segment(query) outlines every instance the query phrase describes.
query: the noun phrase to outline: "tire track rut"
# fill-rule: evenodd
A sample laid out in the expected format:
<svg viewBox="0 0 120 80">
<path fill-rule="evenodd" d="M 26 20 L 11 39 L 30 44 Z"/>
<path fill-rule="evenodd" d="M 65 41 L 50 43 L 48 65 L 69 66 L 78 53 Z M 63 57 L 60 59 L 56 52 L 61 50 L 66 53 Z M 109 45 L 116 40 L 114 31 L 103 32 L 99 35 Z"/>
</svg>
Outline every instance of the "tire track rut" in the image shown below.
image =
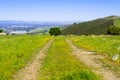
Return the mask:
<svg viewBox="0 0 120 80">
<path fill-rule="evenodd" d="M 46 56 L 46 54 L 44 54 L 48 51 L 47 50 L 50 46 L 53 40 L 50 40 L 40 51 L 37 55 L 33 57 L 33 59 L 28 63 L 26 67 L 18 71 L 18 73 L 14 75 L 13 80 L 36 80 L 37 79 L 39 74 L 39 70 L 42 66 L 42 64 Z"/>
<path fill-rule="evenodd" d="M 100 75 L 103 79 L 104 80 L 120 80 L 120 77 L 119 79 L 118 75 L 116 75 L 110 70 L 102 66 L 102 63 L 98 62 L 100 61 L 96 62 L 96 59 L 104 59 L 104 57 L 100 55 L 94 55 L 94 53 L 92 52 L 84 51 L 81 49 L 79 49 L 74 45 L 73 44 L 70 40 L 66 39 L 68 40 L 66 40 L 70 46 L 73 50 L 72 54 L 73 52 L 73 56 L 74 55 L 78 58 L 80 62 L 82 62 L 86 65 L 94 72 L 98 75 Z"/>
</svg>

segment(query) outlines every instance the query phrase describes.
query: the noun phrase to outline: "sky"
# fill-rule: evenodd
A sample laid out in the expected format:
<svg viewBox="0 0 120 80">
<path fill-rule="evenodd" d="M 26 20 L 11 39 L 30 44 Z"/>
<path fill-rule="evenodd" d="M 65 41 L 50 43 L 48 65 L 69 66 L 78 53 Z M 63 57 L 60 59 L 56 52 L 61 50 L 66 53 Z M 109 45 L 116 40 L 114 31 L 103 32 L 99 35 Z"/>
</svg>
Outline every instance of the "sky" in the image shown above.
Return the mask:
<svg viewBox="0 0 120 80">
<path fill-rule="evenodd" d="M 105 16 L 116 15 L 120 16 L 120 0 L 0 0 L 0 20 L 8 20 L 31 21 L 86 21 L 95 19 L 105 17 Z"/>
</svg>

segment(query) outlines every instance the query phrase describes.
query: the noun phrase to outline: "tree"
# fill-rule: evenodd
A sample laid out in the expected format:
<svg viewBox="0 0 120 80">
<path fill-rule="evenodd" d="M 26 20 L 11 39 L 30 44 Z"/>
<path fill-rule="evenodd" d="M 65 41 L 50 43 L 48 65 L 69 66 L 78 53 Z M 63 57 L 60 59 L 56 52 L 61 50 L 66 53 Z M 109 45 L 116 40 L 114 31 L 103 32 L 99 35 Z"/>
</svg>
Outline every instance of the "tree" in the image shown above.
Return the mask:
<svg viewBox="0 0 120 80">
<path fill-rule="evenodd" d="M 107 30 L 107 34 L 118 35 L 120 35 L 120 19 L 118 19 L 114 21 L 113 25 L 110 26 Z"/>
<path fill-rule="evenodd" d="M 61 32 L 59 28 L 50 28 L 49 34 L 50 33 L 52 35 L 57 36 L 61 34 Z"/>
<path fill-rule="evenodd" d="M 110 26 L 107 31 L 107 34 L 118 35 L 120 35 L 120 27 L 112 26 Z"/>
<path fill-rule="evenodd" d="M 2 31 L 4 30 L 0 29 L 0 33 L 4 32 Z"/>
<path fill-rule="evenodd" d="M 76 23 L 72 24 L 74 25 L 78 24 Z"/>
</svg>

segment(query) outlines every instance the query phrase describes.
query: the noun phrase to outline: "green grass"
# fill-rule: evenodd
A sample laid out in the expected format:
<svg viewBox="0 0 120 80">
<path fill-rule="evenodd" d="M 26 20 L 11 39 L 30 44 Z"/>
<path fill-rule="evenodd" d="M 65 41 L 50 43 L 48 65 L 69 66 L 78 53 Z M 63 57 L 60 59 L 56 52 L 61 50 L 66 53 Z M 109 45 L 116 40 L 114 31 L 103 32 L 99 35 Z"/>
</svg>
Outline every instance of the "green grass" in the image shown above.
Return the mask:
<svg viewBox="0 0 120 80">
<path fill-rule="evenodd" d="M 108 59 L 109 61 L 108 62 L 106 58 L 102 63 L 107 64 L 103 66 L 109 66 L 112 68 L 118 66 L 118 68 L 114 68 L 114 69 L 119 70 L 119 66 L 118 63 L 112 64 L 115 63 L 109 60 L 110 58 L 111 59 L 113 55 L 118 54 L 120 54 L 120 36 L 74 36 L 70 37 L 64 36 L 60 36 L 58 37 L 54 37 L 54 40 L 47 52 L 46 55 L 47 55 L 41 69 L 40 70 L 39 80 L 100 80 L 100 78 L 88 68 L 83 64 L 79 62 L 80 61 L 76 59 L 76 57 L 71 54 L 72 50 L 69 45 L 65 40 L 65 38 L 72 40 L 72 41 L 77 47 L 86 49 L 91 51 L 95 51 L 98 53 L 96 54 L 101 54 L 108 57 L 109 59 Z M 17 36 L 0 36 L 0 80 L 12 80 L 12 76 L 20 69 L 24 67 L 32 57 L 33 56 L 38 53 L 38 51 L 53 37 L 48 36 L 32 35 L 21 35 Z M 112 67 L 110 66 L 115 65 Z M 119 62 L 120 60 L 120 59 L 118 60 Z"/>
<path fill-rule="evenodd" d="M 11 80 L 13 75 L 21 68 L 25 66 L 26 63 L 30 60 L 33 55 L 37 53 L 39 49 L 47 43 L 50 39 L 51 38 L 46 36 L 32 35 L 34 36 L 30 35 L 20 35 L 22 36 L 18 35 L 20 36 L 0 36 L 0 80 Z"/>
<path fill-rule="evenodd" d="M 97 53 L 95 54 L 100 54 L 104 56 L 106 57 L 103 59 L 98 59 L 102 64 L 103 67 L 107 67 L 108 68 L 114 72 L 116 72 L 114 73 L 120 75 L 120 36 L 73 36 L 75 37 L 70 37 L 68 38 L 72 40 L 72 41 L 77 47 L 85 49 L 90 51 L 94 51 Z M 118 54 L 119 54 L 119 58 L 115 61 L 112 60 L 112 57 L 117 54 Z"/>
<path fill-rule="evenodd" d="M 80 48 L 84 48 L 91 51 L 96 51 L 96 53 L 104 55 L 111 59 L 112 59 L 112 56 L 116 55 L 114 54 L 119 54 L 120 56 L 120 36 L 79 36 L 75 37 L 70 37 L 70 38 L 74 44 Z M 118 60 L 120 60 L 119 58 Z"/>
<path fill-rule="evenodd" d="M 40 73 L 39 80 L 100 80 L 99 77 L 98 77 L 90 70 L 76 59 L 75 56 L 71 55 L 70 52 L 71 54 L 71 49 L 68 44 L 64 39 L 63 37 L 59 37 L 55 38 L 55 39 L 51 46 L 48 50 L 48 52 L 46 58 L 42 67 L 40 70 Z"/>
</svg>

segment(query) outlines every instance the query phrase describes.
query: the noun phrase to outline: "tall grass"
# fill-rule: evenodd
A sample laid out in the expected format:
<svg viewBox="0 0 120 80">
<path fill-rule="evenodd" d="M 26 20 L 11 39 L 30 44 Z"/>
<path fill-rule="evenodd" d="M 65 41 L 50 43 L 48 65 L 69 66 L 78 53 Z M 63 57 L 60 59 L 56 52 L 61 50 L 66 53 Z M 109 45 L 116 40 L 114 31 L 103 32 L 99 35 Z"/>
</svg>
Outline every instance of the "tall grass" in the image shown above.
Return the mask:
<svg viewBox="0 0 120 80">
<path fill-rule="evenodd" d="M 50 41 L 50 37 L 36 35 L 32 36 L 33 35 L 29 36 L 31 35 L 24 35 L 20 36 L 0 36 L 0 80 L 11 80 L 13 75 L 15 75 L 13 74 L 21 68 L 24 67 L 26 63 L 30 60 L 33 54 L 36 54 L 39 49 L 40 48 L 45 45 L 48 41 L 49 39 Z"/>
<path fill-rule="evenodd" d="M 120 56 L 120 36 L 79 36 L 75 37 L 70 37 L 70 38 L 73 42 L 74 44 L 80 48 L 84 48 L 91 51 L 95 51 L 100 54 L 108 56 L 110 58 L 116 54 L 119 54 Z"/>
<path fill-rule="evenodd" d="M 82 64 L 72 55 L 69 53 L 71 53 L 71 49 L 68 44 L 63 38 L 64 37 L 57 37 L 54 41 L 51 46 L 48 50 L 47 56 L 41 69 L 40 68 L 40 73 L 39 80 L 100 80 L 97 76 Z"/>
</svg>

